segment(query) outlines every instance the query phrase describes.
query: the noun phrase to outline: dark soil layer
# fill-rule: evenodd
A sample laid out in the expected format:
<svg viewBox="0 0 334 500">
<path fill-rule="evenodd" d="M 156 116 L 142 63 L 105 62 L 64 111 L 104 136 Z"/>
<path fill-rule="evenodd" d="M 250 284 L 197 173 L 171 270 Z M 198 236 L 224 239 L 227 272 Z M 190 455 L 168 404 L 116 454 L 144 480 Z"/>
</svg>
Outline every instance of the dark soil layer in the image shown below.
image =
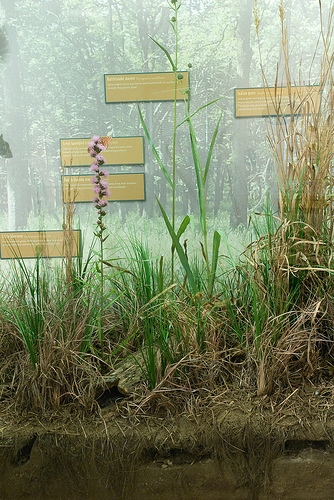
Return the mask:
<svg viewBox="0 0 334 500">
<path fill-rule="evenodd" d="M 54 416 L 41 420 L 31 416 L 11 417 L 7 409 L 2 411 L 0 446 L 0 500 L 6 500 L 107 500 L 127 499 L 132 500 L 219 500 L 330 500 L 334 499 L 334 455 L 333 446 L 334 425 L 331 400 L 321 396 L 317 399 L 302 397 L 293 392 L 288 399 L 274 403 L 265 398 L 254 398 L 244 393 L 233 393 L 215 400 L 215 405 L 208 405 L 206 410 L 173 415 L 155 416 L 119 407 L 113 402 L 97 416 L 84 419 Z"/>
</svg>

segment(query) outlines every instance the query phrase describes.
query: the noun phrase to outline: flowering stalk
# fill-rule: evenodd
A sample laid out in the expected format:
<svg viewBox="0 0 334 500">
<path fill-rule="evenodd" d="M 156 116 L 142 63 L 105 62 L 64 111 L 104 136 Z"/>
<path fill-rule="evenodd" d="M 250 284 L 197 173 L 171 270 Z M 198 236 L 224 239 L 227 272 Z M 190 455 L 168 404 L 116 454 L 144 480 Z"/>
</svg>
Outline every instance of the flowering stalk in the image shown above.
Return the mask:
<svg viewBox="0 0 334 500">
<path fill-rule="evenodd" d="M 99 270 L 101 278 L 100 297 L 99 339 L 102 346 L 102 336 L 103 330 L 102 325 L 104 295 L 103 250 L 103 245 L 109 235 L 105 235 L 106 227 L 102 219 L 107 215 L 105 209 L 108 205 L 108 201 L 104 198 L 110 197 L 110 192 L 107 180 L 108 172 L 102 169 L 102 167 L 106 162 L 101 153 L 108 148 L 102 143 L 105 142 L 96 135 L 94 135 L 88 145 L 88 151 L 93 160 L 91 165 L 91 169 L 94 173 L 91 181 L 93 185 L 93 190 L 95 194 L 93 201 L 95 208 L 97 209 L 98 217 L 94 234 L 100 242 L 100 268 Z M 108 143 L 111 138 L 108 138 Z"/>
</svg>

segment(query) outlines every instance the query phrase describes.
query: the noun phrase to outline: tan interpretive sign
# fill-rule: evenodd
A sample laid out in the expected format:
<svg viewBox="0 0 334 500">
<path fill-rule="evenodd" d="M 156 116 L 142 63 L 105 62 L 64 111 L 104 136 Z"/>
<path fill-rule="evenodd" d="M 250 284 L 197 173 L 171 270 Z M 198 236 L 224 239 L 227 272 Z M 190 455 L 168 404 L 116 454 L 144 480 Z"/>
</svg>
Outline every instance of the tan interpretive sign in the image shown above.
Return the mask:
<svg viewBox="0 0 334 500">
<path fill-rule="evenodd" d="M 81 249 L 81 230 L 76 230 L 72 231 L 72 240 L 61 230 L 52 230 L 50 231 L 33 231 L 21 232 L 17 231 L 0 233 L 0 259 L 22 258 L 51 257 L 60 257 L 64 256 L 67 250 L 65 245 L 71 245 L 70 253 L 75 257 L 80 255 Z"/>
<path fill-rule="evenodd" d="M 288 87 L 264 88 L 246 88 L 234 89 L 235 95 L 235 117 L 250 117 L 284 115 L 291 115 L 290 98 L 293 105 L 293 114 L 313 113 L 318 111 L 320 103 L 320 91 L 318 86 L 298 86 L 290 88 L 290 95 Z"/>
<path fill-rule="evenodd" d="M 145 201 L 145 173 L 127 173 L 125 174 L 110 174 L 107 179 L 110 191 L 110 196 L 107 201 Z M 68 176 L 62 176 L 62 182 L 64 201 L 77 203 L 84 202 L 91 202 L 96 195 L 93 191 L 93 186 L 91 182 L 92 176 L 88 175 L 70 175 Z"/>
<path fill-rule="evenodd" d="M 175 94 L 175 76 L 174 72 L 166 72 L 162 73 L 118 74 L 111 74 L 105 75 L 105 97 L 106 103 L 112 103 L 150 101 L 173 101 Z M 189 87 L 189 77 L 188 72 L 179 72 L 177 80 L 177 100 L 187 99 Z"/>
<path fill-rule="evenodd" d="M 106 161 L 106 165 L 144 165 L 144 146 L 143 137 L 139 136 L 137 137 L 116 137 L 112 138 L 106 151 L 102 152 L 102 154 Z M 78 139 L 60 139 L 60 153 L 62 165 L 67 167 L 72 166 L 90 166 L 93 160 L 88 153 L 88 143 L 92 140 L 89 138 L 82 138 Z"/>
</svg>

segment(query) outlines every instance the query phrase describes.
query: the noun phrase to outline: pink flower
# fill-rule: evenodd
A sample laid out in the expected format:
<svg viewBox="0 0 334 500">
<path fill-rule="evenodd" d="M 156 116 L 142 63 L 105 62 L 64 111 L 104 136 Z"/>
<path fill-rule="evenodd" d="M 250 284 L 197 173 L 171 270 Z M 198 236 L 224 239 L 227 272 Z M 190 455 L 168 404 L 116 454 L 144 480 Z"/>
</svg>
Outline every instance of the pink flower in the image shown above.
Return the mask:
<svg viewBox="0 0 334 500">
<path fill-rule="evenodd" d="M 97 161 L 104 164 L 106 163 L 106 161 L 102 155 L 101 154 L 97 154 L 96 157 L 96 161 Z"/>
<path fill-rule="evenodd" d="M 95 234 L 102 242 L 106 239 L 103 239 L 102 235 L 106 228 L 102 221 L 106 213 L 103 209 L 104 207 L 108 206 L 108 201 L 103 196 L 110 196 L 110 191 L 108 187 L 108 183 L 106 179 L 109 173 L 105 170 L 100 171 L 100 167 L 107 162 L 102 155 L 101 152 L 107 149 L 102 143 L 97 135 L 94 135 L 88 145 L 88 151 L 91 157 L 94 158 L 91 165 L 91 169 L 94 174 L 91 179 L 91 183 L 93 186 L 93 192 L 97 195 L 93 199 L 94 206 L 98 212 L 97 228 Z"/>
</svg>

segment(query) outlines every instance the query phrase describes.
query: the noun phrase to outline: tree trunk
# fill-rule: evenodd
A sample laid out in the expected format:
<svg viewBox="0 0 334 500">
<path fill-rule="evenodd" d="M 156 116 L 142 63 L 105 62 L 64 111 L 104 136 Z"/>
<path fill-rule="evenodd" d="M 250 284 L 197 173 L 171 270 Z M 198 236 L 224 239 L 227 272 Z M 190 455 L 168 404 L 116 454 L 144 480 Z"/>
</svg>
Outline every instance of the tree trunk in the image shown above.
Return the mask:
<svg viewBox="0 0 334 500">
<path fill-rule="evenodd" d="M 13 156 L 7 163 L 8 167 L 7 183 L 8 203 L 8 230 L 22 229 L 26 228 L 27 219 L 32 207 L 31 188 L 29 178 L 28 164 L 29 160 L 27 151 L 29 150 L 26 137 L 26 112 L 25 99 L 23 95 L 24 84 L 22 80 L 20 68 L 22 64 L 20 57 L 18 38 L 15 22 L 16 14 L 12 11 L 15 9 L 12 0 L 2 0 L 2 4 L 5 14 L 6 20 L 8 21 L 6 29 L 9 42 L 9 53 L 5 64 L 6 97 L 5 114 L 7 123 L 10 124 L 6 128 L 6 134 L 11 145 Z"/>
</svg>

